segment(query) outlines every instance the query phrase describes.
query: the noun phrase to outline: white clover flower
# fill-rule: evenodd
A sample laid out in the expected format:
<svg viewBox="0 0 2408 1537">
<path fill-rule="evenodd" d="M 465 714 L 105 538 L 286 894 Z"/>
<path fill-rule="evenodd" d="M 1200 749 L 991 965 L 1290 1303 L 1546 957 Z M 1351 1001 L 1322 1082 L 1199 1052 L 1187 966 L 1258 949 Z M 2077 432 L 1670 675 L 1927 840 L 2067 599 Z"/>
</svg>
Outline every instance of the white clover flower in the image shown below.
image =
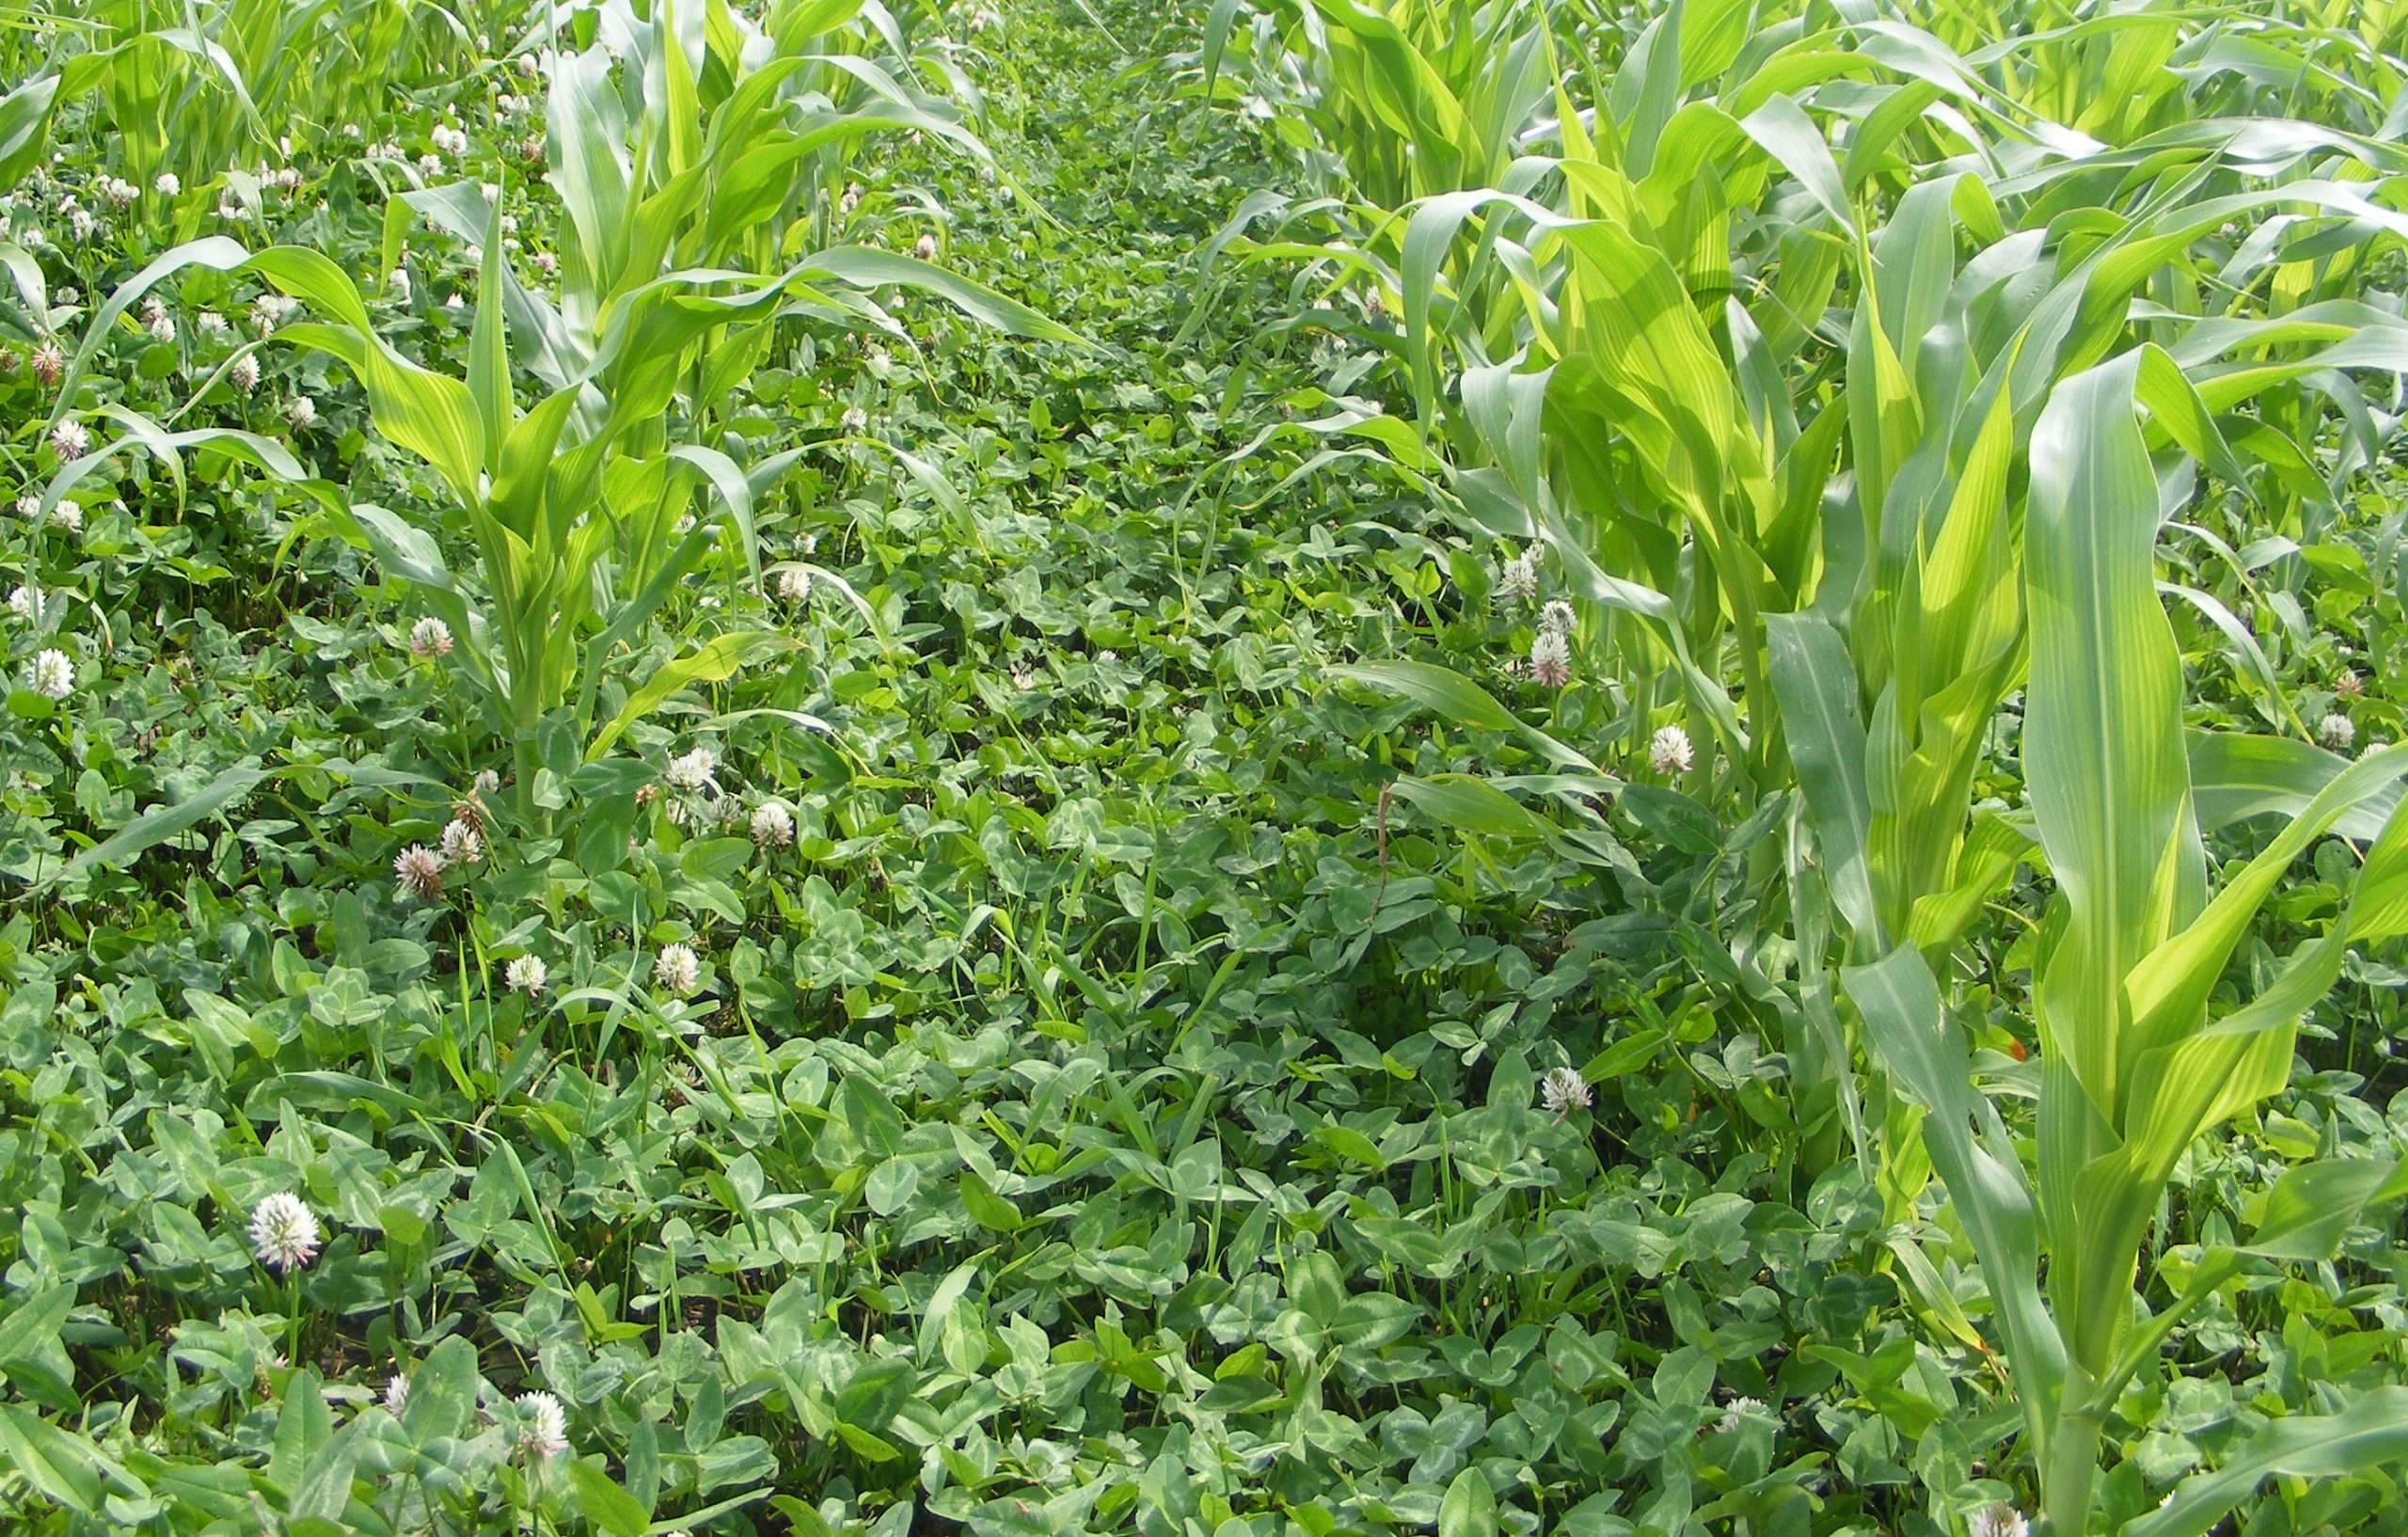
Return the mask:
<svg viewBox="0 0 2408 1537">
<path fill-rule="evenodd" d="M 810 595 L 812 588 L 812 575 L 808 569 L 798 566 L 789 566 L 780 569 L 776 576 L 776 590 L 779 596 L 786 601 L 800 603 L 806 601 Z"/>
<path fill-rule="evenodd" d="M 1542 1102 L 1549 1112 L 1560 1117 L 1576 1108 L 1587 1109 L 1593 1103 L 1593 1091 L 1579 1070 L 1567 1066 L 1559 1066 L 1548 1070 L 1542 1079 L 1541 1089 Z"/>
<path fill-rule="evenodd" d="M 556 275 L 558 262 L 556 255 L 549 251 L 538 251 L 531 259 L 534 265 L 543 276 L 549 277 Z"/>
<path fill-rule="evenodd" d="M 1575 612 L 1570 603 L 1560 598 L 1547 601 L 1544 607 L 1540 621 L 1542 629 L 1560 635 L 1568 635 L 1575 623 Z"/>
<path fill-rule="evenodd" d="M 1499 589 L 1507 597 L 1525 603 L 1535 601 L 1538 590 L 1538 566 L 1540 555 L 1535 547 L 1528 551 L 1507 558 L 1500 570 Z"/>
<path fill-rule="evenodd" d="M 32 355 L 31 367 L 37 380 L 45 387 L 55 386 L 63 374 L 65 364 L 64 354 L 55 341 L 46 341 Z"/>
<path fill-rule="evenodd" d="M 71 237 L 80 243 L 89 243 L 97 232 L 97 220 L 89 211 L 79 208 L 72 211 L 67 215 Z"/>
<path fill-rule="evenodd" d="M 443 171 L 443 162 L 440 156 L 432 151 L 420 157 L 419 164 L 420 170 L 426 175 L 437 175 Z"/>
<path fill-rule="evenodd" d="M 472 789 L 480 796 L 495 793 L 500 787 L 500 778 L 497 770 L 484 768 L 477 771 L 472 780 Z"/>
<path fill-rule="evenodd" d="M 182 189 L 180 178 L 173 171 L 163 171 L 156 178 L 153 184 L 156 191 L 163 196 L 173 197 L 180 195 Z"/>
<path fill-rule="evenodd" d="M 933 261 L 939 253 L 939 244 L 933 233 L 923 233 L 918 239 L 915 246 L 915 255 L 921 261 Z"/>
<path fill-rule="evenodd" d="M 150 320 L 147 328 L 153 341 L 160 343 L 171 343 L 176 340 L 177 331 L 173 317 L 162 311 Z"/>
<path fill-rule="evenodd" d="M 297 396 L 287 416 L 288 422 L 295 433 L 307 432 L 316 425 L 318 418 L 317 408 L 314 401 L 309 395 L 305 394 Z"/>
<path fill-rule="evenodd" d="M 1571 678 L 1571 654 L 1567 637 L 1562 632 L 1544 627 L 1533 641 L 1529 660 L 1531 677 L 1543 687 L 1564 688 Z"/>
<path fill-rule="evenodd" d="M 2002 1502 L 1986 1507 L 1975 1513 L 1968 1522 L 1969 1537 L 2029 1537 L 2030 1527 L 2027 1518 L 2012 1505 Z"/>
<path fill-rule="evenodd" d="M 431 902 L 440 897 L 443 890 L 443 872 L 447 863 L 442 853 L 422 845 L 411 845 L 396 856 L 393 867 L 397 880 L 406 895 L 420 901 Z"/>
<path fill-rule="evenodd" d="M 523 77 L 531 78 L 537 76 L 540 71 L 539 60 L 531 54 L 522 54 L 517 58 L 516 67 L 519 74 Z"/>
<path fill-rule="evenodd" d="M 547 984 L 547 965 L 538 957 L 529 955 L 514 959 L 506 965 L 504 974 L 505 985 L 512 990 L 532 996 L 541 992 Z"/>
<path fill-rule="evenodd" d="M 315 1258 L 322 1242 L 322 1230 L 317 1218 L 298 1197 L 289 1193 L 277 1192 L 263 1198 L 252 1214 L 248 1231 L 252 1246 L 261 1263 L 284 1275 L 307 1266 Z"/>
<path fill-rule="evenodd" d="M 1754 1397 L 1741 1396 L 1733 1400 L 1725 1409 L 1715 1428 L 1720 1434 L 1729 1434 L 1738 1429 L 1751 1414 L 1763 1412 L 1765 1404 Z"/>
<path fill-rule="evenodd" d="M 224 316 L 214 311 L 204 311 L 196 322 L 197 329 L 202 334 L 216 340 L 231 335 L 232 327 Z"/>
<path fill-rule="evenodd" d="M 28 686 L 33 692 L 54 701 L 64 701 L 73 689 L 73 664 L 65 652 L 52 648 L 39 652 L 29 666 Z"/>
<path fill-rule="evenodd" d="M 120 206 L 130 205 L 138 195 L 137 190 L 131 182 L 118 178 L 103 176 L 97 184 L 101 192 L 108 200 Z"/>
<path fill-rule="evenodd" d="M 12 589 L 8 599 L 8 608 L 17 618 L 28 622 L 38 622 L 42 606 L 42 600 L 39 590 L 24 584 L 19 584 Z"/>
<path fill-rule="evenodd" d="M 254 355 L 246 353 L 236 358 L 229 371 L 229 380 L 240 393 L 248 394 L 255 390 L 261 379 L 261 368 Z"/>
<path fill-rule="evenodd" d="M 412 281 L 406 269 L 397 267 L 388 274 L 387 284 L 389 294 L 397 303 L 408 303 L 412 295 Z"/>
<path fill-rule="evenodd" d="M 484 852 L 483 837 L 474 825 L 466 818 L 456 818 L 447 823 L 439 841 L 439 851 L 447 865 L 475 864 L 482 862 Z"/>
<path fill-rule="evenodd" d="M 558 1399 L 548 1392 L 531 1391 L 520 1396 L 516 1402 L 522 1418 L 517 1435 L 518 1449 L 531 1460 L 542 1460 L 566 1451 L 569 1448 L 565 1414 Z"/>
<path fill-rule="evenodd" d="M 297 301 L 286 295 L 272 293 L 261 294 L 254 302 L 252 309 L 252 322 L 255 329 L 265 335 L 273 332 L 298 308 Z"/>
<path fill-rule="evenodd" d="M 783 803 L 773 800 L 765 802 L 753 811 L 750 819 L 750 832 L 753 842 L 762 848 L 783 848 L 792 844 L 795 836 L 795 826 L 792 815 Z"/>
<path fill-rule="evenodd" d="M 82 458 L 90 447 L 90 436 L 88 430 L 78 420 L 72 418 L 60 420 L 50 436 L 50 442 L 60 460 L 70 462 Z"/>
<path fill-rule="evenodd" d="M 2363 692 L 2363 680 L 2354 671 L 2345 668 L 2336 680 L 2335 689 L 2337 695 L 2343 698 L 2359 697 Z"/>
<path fill-rule="evenodd" d="M 279 188 L 289 193 L 297 190 L 303 182 L 302 174 L 297 166 L 288 166 L 277 171 L 274 181 Z"/>
<path fill-rule="evenodd" d="M 20 517 L 28 520 L 36 518 L 40 513 L 40 499 L 38 495 L 27 493 L 20 496 L 15 504 L 15 511 Z"/>
<path fill-rule="evenodd" d="M 2347 715 L 2336 712 L 2323 717 L 2318 727 L 2319 739 L 2324 747 L 2337 753 L 2346 751 L 2353 745 L 2355 737 L 2355 724 Z"/>
<path fill-rule="evenodd" d="M 682 943 L 672 943 L 663 949 L 657 960 L 654 973 L 657 981 L 681 996 L 690 995 L 700 984 L 701 959 L 690 947 Z"/>
<path fill-rule="evenodd" d="M 1666 725 L 1654 734 L 1650 745 L 1650 763 L 1656 773 L 1668 775 L 1685 773 L 1691 768 L 1694 760 L 1692 744 L 1687 733 L 1680 725 Z"/>
<path fill-rule="evenodd" d="M 51 519 L 54 524 L 71 533 L 80 533 L 84 526 L 84 514 L 81 504 L 71 499 L 63 499 L 52 509 Z"/>
<path fill-rule="evenodd" d="M 671 759 L 663 774 L 664 780 L 673 788 L 689 792 L 698 792 L 712 784 L 716 767 L 716 757 L 707 748 L 698 747 L 687 753 Z"/>
<path fill-rule="evenodd" d="M 416 656 L 424 658 L 438 658 L 448 654 L 452 647 L 452 637 L 447 624 L 438 617 L 429 615 L 421 618 L 414 624 L 408 635 L 407 647 Z"/>
<path fill-rule="evenodd" d="M 398 1371 L 388 1376 L 383 1393 L 383 1405 L 389 1414 L 398 1418 L 406 1412 L 409 1391 L 408 1380 Z"/>
</svg>

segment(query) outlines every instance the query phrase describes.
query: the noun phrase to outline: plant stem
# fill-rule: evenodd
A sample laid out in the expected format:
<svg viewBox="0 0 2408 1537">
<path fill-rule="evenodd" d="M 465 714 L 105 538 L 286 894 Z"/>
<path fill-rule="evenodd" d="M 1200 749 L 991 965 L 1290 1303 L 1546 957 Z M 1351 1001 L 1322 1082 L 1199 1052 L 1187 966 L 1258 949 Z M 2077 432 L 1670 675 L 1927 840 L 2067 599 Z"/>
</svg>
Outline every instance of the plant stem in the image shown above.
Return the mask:
<svg viewBox="0 0 2408 1537">
<path fill-rule="evenodd" d="M 2089 1402 L 2092 1385 L 2086 1372 L 2071 1366 L 2064 1389 L 2067 1407 L 2060 1417 L 2053 1443 L 2046 1449 L 2041 1463 L 2041 1537 L 2085 1537 L 2103 1426 L 2103 1416 Z"/>
</svg>

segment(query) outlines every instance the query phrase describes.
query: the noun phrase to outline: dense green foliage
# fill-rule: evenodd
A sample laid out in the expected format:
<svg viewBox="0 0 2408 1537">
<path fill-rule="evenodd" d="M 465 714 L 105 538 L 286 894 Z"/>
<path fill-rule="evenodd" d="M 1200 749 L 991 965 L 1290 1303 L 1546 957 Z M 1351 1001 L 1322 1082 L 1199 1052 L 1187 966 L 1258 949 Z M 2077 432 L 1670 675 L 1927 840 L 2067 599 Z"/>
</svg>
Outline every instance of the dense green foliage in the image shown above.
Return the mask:
<svg viewBox="0 0 2408 1537">
<path fill-rule="evenodd" d="M 2400 6 L 2066 12 L 1697 2 L 889 6 L 845 0 L 470 8 L 108 1 L 0 32 L 7 614 L 0 894 L 0 1530 L 436 1533 L 1839 1534 L 2313 1533 L 2408 1532 L 2408 1101 L 2398 1063 L 2408 853 L 2400 689 L 2403 137 Z"/>
</svg>

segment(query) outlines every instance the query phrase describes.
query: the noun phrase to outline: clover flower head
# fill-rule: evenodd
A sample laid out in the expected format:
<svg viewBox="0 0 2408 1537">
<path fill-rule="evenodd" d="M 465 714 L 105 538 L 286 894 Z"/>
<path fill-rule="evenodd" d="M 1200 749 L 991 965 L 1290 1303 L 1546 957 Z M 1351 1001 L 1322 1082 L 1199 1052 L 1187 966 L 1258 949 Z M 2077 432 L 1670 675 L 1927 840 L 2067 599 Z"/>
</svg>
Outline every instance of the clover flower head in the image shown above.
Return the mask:
<svg viewBox="0 0 2408 1537">
<path fill-rule="evenodd" d="M 663 949 L 657 960 L 654 973 L 657 981 L 681 996 L 690 995 L 699 985 L 701 973 L 701 958 L 689 946 L 682 943 L 672 943 Z"/>
<path fill-rule="evenodd" d="M 783 848 L 792 844 L 796 835 L 793 816 L 782 802 L 771 800 L 763 803 L 752 813 L 749 826 L 752 841 L 761 848 Z"/>
<path fill-rule="evenodd" d="M 443 890 L 443 873 L 447 863 L 442 853 L 422 845 L 411 845 L 396 856 L 393 867 L 397 880 L 408 895 L 421 901 L 431 902 L 440 897 Z"/>
<path fill-rule="evenodd" d="M 296 1196 L 279 1191 L 263 1198 L 252 1213 L 248 1230 L 252 1247 L 261 1263 L 285 1275 L 309 1264 L 318 1253 L 322 1241 L 322 1230 L 316 1215 Z"/>
<path fill-rule="evenodd" d="M 2030 1527 L 2027 1518 L 2013 1506 L 2000 1501 L 1976 1512 L 1968 1523 L 1969 1537 L 2029 1537 Z"/>
<path fill-rule="evenodd" d="M 1687 734 L 1681 726 L 1674 724 L 1660 728 L 1652 737 L 1650 745 L 1650 763 L 1656 773 L 1668 775 L 1684 773 L 1689 770 L 1694 761 L 1693 748 Z"/>
<path fill-rule="evenodd" d="M 1529 659 L 1530 673 L 1533 679 L 1544 687 L 1564 688 L 1571 679 L 1571 656 L 1568 639 L 1562 632 L 1544 627 L 1533 641 Z"/>
<path fill-rule="evenodd" d="M 1560 635 L 1568 635 L 1573 626 L 1576 616 L 1572 605 L 1561 598 L 1547 601 L 1544 607 L 1540 621 L 1542 629 Z"/>
<path fill-rule="evenodd" d="M 566 1451 L 569 1447 L 565 1414 L 558 1399 L 548 1392 L 531 1391 L 520 1396 L 515 1402 L 522 1418 L 517 1435 L 517 1447 L 530 1460 L 542 1460 Z"/>
<path fill-rule="evenodd" d="M 1509 557 L 1502 563 L 1498 588 L 1507 597 L 1525 603 L 1536 600 L 1539 586 L 1538 568 L 1540 554 L 1535 547 L 1529 550 Z"/>
<path fill-rule="evenodd" d="M 777 572 L 776 588 L 779 597 L 790 602 L 800 603 L 809 599 L 812 588 L 812 575 L 808 569 L 799 566 L 788 566 Z"/>
<path fill-rule="evenodd" d="M 1747 1396 L 1741 1396 L 1732 1400 L 1716 1424 L 1717 1433 L 1727 1434 L 1737 1430 L 1751 1414 L 1764 1411 L 1765 1405 L 1760 1400 Z"/>
<path fill-rule="evenodd" d="M 51 432 L 50 442 L 61 462 L 71 462 L 82 458 L 90 447 L 90 432 L 79 421 L 71 417 L 61 420 Z"/>
<path fill-rule="evenodd" d="M 182 189 L 180 177 L 172 171 L 163 171 L 156 178 L 153 184 L 156 191 L 161 195 L 166 197 L 174 197 L 180 195 Z"/>
<path fill-rule="evenodd" d="M 297 397 L 288 412 L 288 421 L 293 431 L 297 433 L 309 431 L 318 421 L 318 411 L 314 400 L 306 393 Z"/>
<path fill-rule="evenodd" d="M 1593 1091 L 1579 1070 L 1567 1066 L 1551 1068 L 1544 1076 L 1541 1083 L 1542 1102 L 1549 1112 L 1560 1117 L 1576 1108 L 1586 1109 L 1593 1103 Z"/>
<path fill-rule="evenodd" d="M 448 625 L 438 617 L 430 615 L 422 617 L 415 623 L 409 632 L 407 645 L 413 655 L 424 658 L 440 658 L 452 649 L 453 640 Z"/>
<path fill-rule="evenodd" d="M 484 842 L 482 834 L 469 819 L 459 817 L 447 823 L 440 839 L 440 852 L 447 865 L 474 864 L 482 862 L 484 852 Z"/>
<path fill-rule="evenodd" d="M 931 233 L 922 233 L 916 242 L 914 254 L 921 261 L 932 261 L 940 252 L 937 238 Z"/>
<path fill-rule="evenodd" d="M 229 372 L 229 379 L 238 391 L 247 395 L 255 390 L 261 381 L 261 368 L 255 356 L 246 352 L 234 360 Z"/>
<path fill-rule="evenodd" d="M 2318 727 L 2319 739 L 2325 748 L 2337 752 L 2347 751 L 2353 744 L 2355 737 L 2354 722 L 2345 714 L 2335 712 L 2323 717 Z"/>
<path fill-rule="evenodd" d="M 715 756 L 706 747 L 697 747 L 689 753 L 670 759 L 662 777 L 673 788 L 689 792 L 699 792 L 712 784 L 717 764 Z"/>
<path fill-rule="evenodd" d="M 506 987 L 531 996 L 543 991 L 548 980 L 547 967 L 541 958 L 529 955 L 513 959 L 505 968 L 504 978 Z"/>
<path fill-rule="evenodd" d="M 398 1418 L 405 1413 L 409 1395 L 408 1379 L 398 1371 L 389 1375 L 385 1386 L 382 1398 L 383 1404 L 388 1413 Z"/>
<path fill-rule="evenodd" d="M 65 701 L 73 690 L 73 668 L 71 660 L 64 651 L 53 648 L 38 652 L 29 667 L 28 686 L 33 692 L 53 701 Z"/>
</svg>

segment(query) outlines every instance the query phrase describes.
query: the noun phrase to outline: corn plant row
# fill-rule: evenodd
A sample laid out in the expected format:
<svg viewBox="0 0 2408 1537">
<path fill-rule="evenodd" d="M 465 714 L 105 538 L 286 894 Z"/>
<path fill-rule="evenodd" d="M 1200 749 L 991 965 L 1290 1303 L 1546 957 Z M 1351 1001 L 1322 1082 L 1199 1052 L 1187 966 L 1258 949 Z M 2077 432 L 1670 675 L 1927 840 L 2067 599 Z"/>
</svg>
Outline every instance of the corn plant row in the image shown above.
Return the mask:
<svg viewBox="0 0 2408 1537">
<path fill-rule="evenodd" d="M 2400 748 L 2346 759 L 2347 731 L 2289 716 L 2280 736 L 2190 733 L 2171 602 L 2211 626 L 2235 668 L 2266 678 L 2248 572 L 2211 587 L 2162 580 L 2162 543 L 2232 508 L 2246 528 L 2293 536 L 2325 526 L 2387 446 L 2362 402 L 2397 399 L 2408 341 L 2389 282 L 2403 241 L 2399 73 L 2376 18 L 2304 20 L 2278 7 L 2040 20 L 2000 8 L 1914 23 L 1851 8 L 1683 3 L 1629 13 L 1505 0 L 1221 0 L 1193 76 L 1199 95 L 1244 105 L 1293 151 L 1311 196 L 1253 198 L 1215 243 L 1220 261 L 1304 266 L 1335 296 L 1368 295 L 1437 488 L 1506 545 L 1502 590 L 1531 599 L 1540 552 L 1577 610 L 1541 624 L 1529 670 L 1556 687 L 1576 676 L 1619 703 L 1613 724 L 1576 742 L 1516 726 L 1560 771 L 1559 817 L 1593 827 L 1595 793 L 1670 774 L 1744 818 L 1774 807 L 1751 865 L 1761 932 L 1798 957 L 1786 985 L 1795 1108 L 1824 1156 L 1877 1158 L 1899 1223 L 1935 1174 L 1979 1272 L 2052 1537 L 2092 1529 L 2102 1421 L 2189 1310 L 2250 1266 L 2324 1256 L 2354 1212 L 2404 1188 L 2385 1166 L 2308 1164 L 2286 1178 L 2254 1243 L 2140 1267 L 2174 1167 L 2194 1141 L 2285 1086 L 2297 1022 L 2339 975 L 2344 952 L 2402 932 Z M 1956 1012 L 1979 966 L 1967 936 L 2022 869 L 2053 881 L 2024 1006 L 2039 1045 L 2036 1140 L 2028 1158 L 1975 1072 Z M 2319 1421 L 2287 1421 L 2124 1529 L 2147 1537 L 2205 1532 L 2266 1475 L 2313 1476 L 2408 1454 L 2408 1400 L 2384 1388 Z M 2326 930 L 2261 973 L 2246 1002 L 2210 1001 L 2257 913 L 2305 849 L 2336 834 L 2359 850 L 2354 888 Z M 1472 838 L 1563 838 L 1477 781 L 1402 780 L 1396 791 Z M 1474 682 L 1422 663 L 1387 663 L 1354 674 L 1471 726 L 1511 720 Z M 2262 850 L 2210 876 L 2210 838 L 2235 811 L 2281 818 Z M 2020 801 L 1980 800 L 2004 744 L 2019 752 Z M 1900 1280 L 1959 1323 L 1920 1252 L 1901 1258 Z"/>
</svg>

